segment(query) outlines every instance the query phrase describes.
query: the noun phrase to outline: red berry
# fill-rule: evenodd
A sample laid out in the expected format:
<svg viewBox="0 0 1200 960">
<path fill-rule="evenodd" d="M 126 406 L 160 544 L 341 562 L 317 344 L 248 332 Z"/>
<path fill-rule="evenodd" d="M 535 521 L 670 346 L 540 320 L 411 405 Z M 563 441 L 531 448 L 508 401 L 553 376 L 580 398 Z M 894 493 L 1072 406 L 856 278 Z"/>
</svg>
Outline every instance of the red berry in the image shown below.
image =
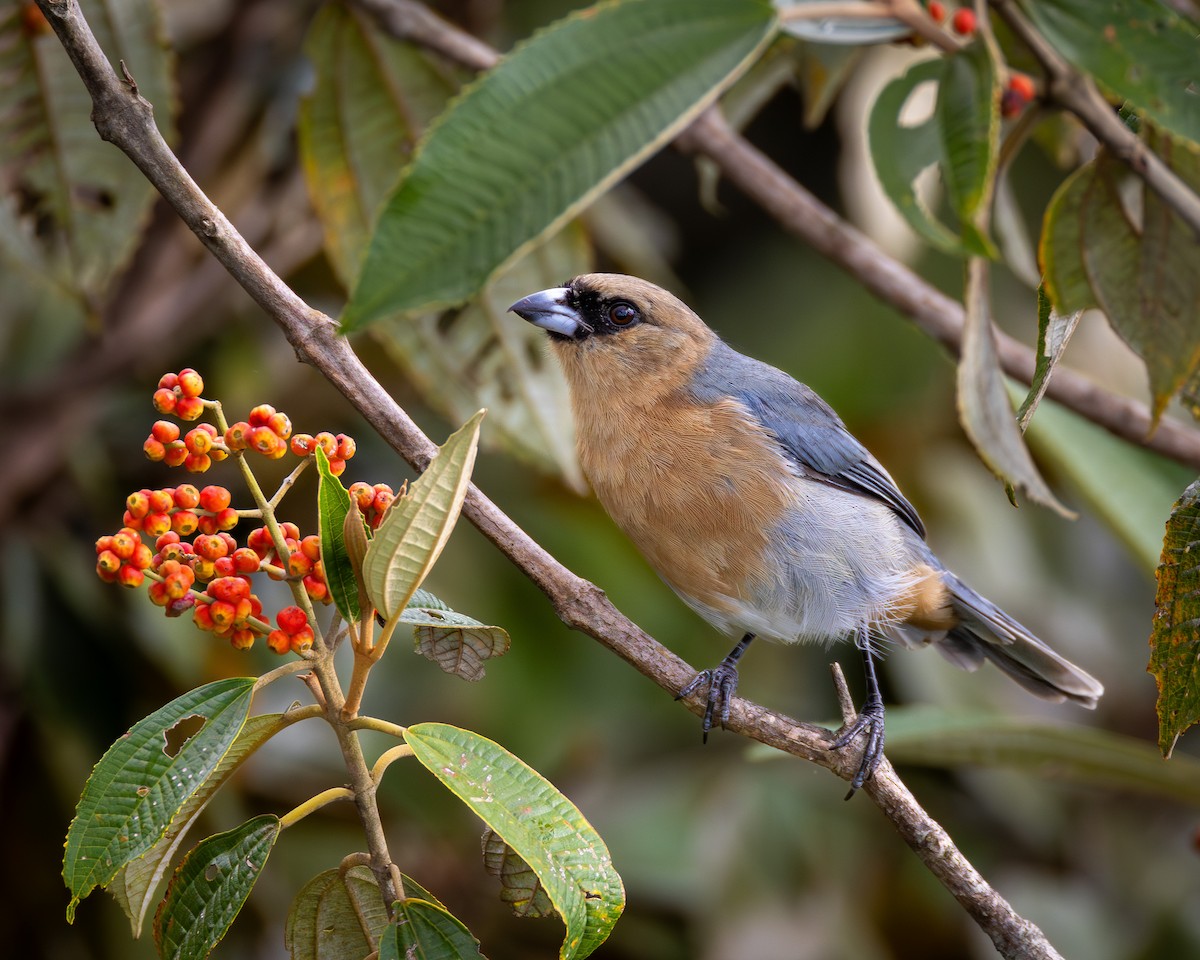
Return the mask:
<svg viewBox="0 0 1200 960">
<path fill-rule="evenodd" d="M 118 582 L 124 586 L 134 588 L 142 586 L 145 578 L 142 570 L 131 564 L 128 564 L 121 567 L 118 573 Z"/>
<path fill-rule="evenodd" d="M 289 417 L 284 412 L 277 412 L 268 418 L 265 424 L 270 429 L 280 438 L 285 440 L 292 435 L 292 425 Z"/>
<path fill-rule="evenodd" d="M 301 549 L 305 556 L 314 562 L 320 561 L 320 537 L 316 535 L 311 535 L 304 538 L 301 542 Z"/>
<path fill-rule="evenodd" d="M 225 433 L 225 442 L 229 449 L 234 452 L 246 449 L 249 445 L 249 435 L 252 428 L 246 421 L 238 421 L 229 427 Z"/>
<path fill-rule="evenodd" d="M 143 518 L 150 510 L 148 491 L 143 490 L 132 493 L 126 498 L 126 508 L 131 515 L 136 518 Z"/>
<path fill-rule="evenodd" d="M 230 506 L 231 500 L 231 494 L 228 489 L 218 485 L 208 485 L 199 492 L 199 505 L 202 510 L 215 514 Z"/>
<path fill-rule="evenodd" d="M 236 510 L 230 507 L 227 507 L 222 510 L 217 512 L 212 518 L 218 531 L 227 531 L 233 529 L 237 524 L 240 519 Z"/>
<path fill-rule="evenodd" d="M 167 594 L 166 584 L 158 581 L 153 581 L 150 585 L 148 592 L 151 602 L 158 606 L 165 607 L 172 602 L 170 597 Z"/>
<path fill-rule="evenodd" d="M 96 553 L 98 555 L 106 550 L 111 550 L 113 542 L 113 535 L 104 535 L 96 540 L 95 545 Z"/>
<path fill-rule="evenodd" d="M 326 430 L 317 434 L 314 439 L 321 447 L 328 458 L 334 458 L 337 452 L 338 442 L 335 436 Z"/>
<path fill-rule="evenodd" d="M 207 454 L 212 447 L 213 443 L 212 435 L 199 427 L 189 430 L 183 441 L 191 453 L 196 455 L 203 454 Z M 206 424 L 203 426 L 210 426 Z"/>
<path fill-rule="evenodd" d="M 157 538 L 155 542 L 155 549 L 161 553 L 168 545 L 180 543 L 181 534 L 173 529 Z"/>
<path fill-rule="evenodd" d="M 141 542 L 136 532 L 123 529 L 112 537 L 111 551 L 122 560 L 127 560 L 132 557 L 136 546 Z"/>
<path fill-rule="evenodd" d="M 361 512 L 364 512 L 371 507 L 375 494 L 375 489 L 363 481 L 358 481 L 351 485 L 348 492 L 357 504 Z"/>
<path fill-rule="evenodd" d="M 151 436 L 160 442 L 165 443 L 178 439 L 180 435 L 180 429 L 178 425 L 170 421 L 160 420 L 154 423 L 151 432 Z"/>
<path fill-rule="evenodd" d="M 207 471 L 211 466 L 211 458 L 206 454 L 201 454 L 189 453 L 186 458 L 183 465 L 188 472 L 195 473 L 202 473 Z"/>
<path fill-rule="evenodd" d="M 152 399 L 152 403 L 156 411 L 161 414 L 168 415 L 176 412 L 177 402 L 176 394 L 172 389 L 160 388 L 154 392 Z"/>
<path fill-rule="evenodd" d="M 215 625 L 210 610 L 210 603 L 196 603 L 193 614 L 193 619 L 196 626 L 202 630 L 208 631 L 212 631 Z"/>
<path fill-rule="evenodd" d="M 969 36 L 974 33 L 977 27 L 977 19 L 973 10 L 963 7 L 959 7 L 955 12 L 951 20 L 951 26 L 954 31 L 960 35 L 965 36 Z"/>
<path fill-rule="evenodd" d="M 285 539 L 299 541 L 300 537 L 300 532 L 298 527 L 294 522 L 286 521 L 280 524 L 280 529 Z"/>
<path fill-rule="evenodd" d="M 930 0 L 927 8 L 929 17 L 936 23 L 940 24 L 944 22 L 946 17 L 946 9 L 944 4 L 938 0 Z"/>
<path fill-rule="evenodd" d="M 328 587 L 325 582 L 310 574 L 303 577 L 302 583 L 310 599 L 317 602 L 327 602 L 327 598 L 331 599 L 329 595 Z"/>
<path fill-rule="evenodd" d="M 312 566 L 312 562 L 302 551 L 296 551 L 291 554 L 288 559 L 286 564 L 286 568 L 288 576 L 294 578 L 307 576 L 311 572 Z"/>
<path fill-rule="evenodd" d="M 377 485 L 375 494 L 371 506 L 378 514 L 383 514 L 390 506 L 394 499 L 394 495 L 390 489 L 379 489 Z"/>
<path fill-rule="evenodd" d="M 178 387 L 183 398 L 198 398 L 203 391 L 204 385 L 203 379 L 198 372 L 191 368 L 186 368 L 178 373 Z"/>
<path fill-rule="evenodd" d="M 178 399 L 175 406 L 175 414 L 181 419 L 188 421 L 196 420 L 202 415 L 204 408 L 204 401 L 197 396 L 187 397 L 185 396 Z"/>
<path fill-rule="evenodd" d="M 182 484 L 174 489 L 173 494 L 174 504 L 178 507 L 185 510 L 191 510 L 198 506 L 200 494 L 198 488 L 191 484 Z"/>
<path fill-rule="evenodd" d="M 282 441 L 269 427 L 262 425 L 252 428 L 248 439 L 250 448 L 263 455 L 271 456 Z"/>
<path fill-rule="evenodd" d="M 1034 82 L 1028 75 L 1020 73 L 1013 73 L 1009 79 L 1008 88 L 1021 97 L 1027 102 L 1032 101 L 1036 96 L 1036 90 Z"/>
<path fill-rule="evenodd" d="M 173 441 L 165 446 L 165 453 L 162 461 L 168 466 L 175 467 L 183 465 L 189 455 L 186 446 L 180 441 Z"/>
<path fill-rule="evenodd" d="M 251 427 L 265 426 L 271 417 L 275 415 L 276 410 L 271 404 L 260 404 L 252 409 L 248 416 L 248 420 Z"/>
<path fill-rule="evenodd" d="M 266 527 L 260 527 L 251 531 L 247 538 L 247 547 L 253 550 L 260 559 L 268 556 L 273 550 L 274 544 L 270 534 Z"/>
<path fill-rule="evenodd" d="M 141 570 L 147 569 L 151 566 L 153 558 L 153 554 L 150 548 L 143 543 L 139 542 L 136 547 L 130 561 L 132 565 Z"/>
<path fill-rule="evenodd" d="M 344 459 L 336 458 L 331 458 L 328 462 L 329 469 L 332 476 L 341 476 L 344 472 L 346 468 L 346 462 Z"/>
<path fill-rule="evenodd" d="M 254 550 L 247 547 L 242 547 L 234 551 L 231 558 L 235 572 L 241 574 L 253 574 L 259 569 L 260 558 Z"/>
<path fill-rule="evenodd" d="M 296 606 L 289 606 L 279 611 L 275 618 L 280 629 L 289 635 L 293 635 L 306 626 L 308 622 L 304 611 Z"/>
<path fill-rule="evenodd" d="M 111 550 L 104 550 L 98 555 L 96 569 L 103 579 L 110 577 L 114 578 L 122 565 L 121 559 L 116 553 Z"/>
<path fill-rule="evenodd" d="M 294 434 L 291 439 L 290 448 L 293 454 L 302 457 L 312 454 L 315 449 L 316 445 L 315 439 L 309 434 Z"/>
<path fill-rule="evenodd" d="M 165 513 L 149 513 L 142 521 L 143 527 L 143 531 L 150 537 L 156 538 L 170 531 L 172 527 L 171 517 Z"/>
<path fill-rule="evenodd" d="M 212 535 L 201 535 L 196 537 L 193 543 L 195 553 L 204 559 L 213 561 L 228 554 L 228 548 L 224 541 L 218 536 Z"/>
<path fill-rule="evenodd" d="M 148 507 L 148 512 L 155 513 L 163 513 L 167 512 L 175 506 L 173 494 L 173 490 L 167 489 L 161 489 L 159 490 L 147 491 Z"/>
<path fill-rule="evenodd" d="M 158 383 L 158 387 L 173 390 L 178 385 L 179 381 L 178 374 L 174 373 L 167 373 L 162 376 Z"/>
<path fill-rule="evenodd" d="M 356 441 L 348 435 L 339 433 L 336 437 L 337 443 L 337 447 L 334 455 L 336 459 L 347 460 L 353 458 L 356 452 Z"/>
</svg>

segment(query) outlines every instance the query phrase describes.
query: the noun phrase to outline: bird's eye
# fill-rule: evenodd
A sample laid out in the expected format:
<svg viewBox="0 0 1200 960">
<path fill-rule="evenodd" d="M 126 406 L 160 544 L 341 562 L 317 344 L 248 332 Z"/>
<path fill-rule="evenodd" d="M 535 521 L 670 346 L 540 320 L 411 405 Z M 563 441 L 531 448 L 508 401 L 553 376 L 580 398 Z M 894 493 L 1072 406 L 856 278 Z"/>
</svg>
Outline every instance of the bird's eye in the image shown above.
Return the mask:
<svg viewBox="0 0 1200 960">
<path fill-rule="evenodd" d="M 609 319 L 614 325 L 621 326 L 628 326 L 640 317 L 639 311 L 635 307 L 629 303 L 624 301 L 618 301 L 609 307 L 608 315 Z"/>
</svg>

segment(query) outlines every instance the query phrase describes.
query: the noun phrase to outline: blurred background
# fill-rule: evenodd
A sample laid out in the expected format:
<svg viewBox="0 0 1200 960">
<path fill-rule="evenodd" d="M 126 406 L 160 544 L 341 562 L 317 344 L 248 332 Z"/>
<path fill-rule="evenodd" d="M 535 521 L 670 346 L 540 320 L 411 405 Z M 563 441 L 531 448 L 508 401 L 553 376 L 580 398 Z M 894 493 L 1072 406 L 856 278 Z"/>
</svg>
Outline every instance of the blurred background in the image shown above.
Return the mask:
<svg viewBox="0 0 1200 960">
<path fill-rule="evenodd" d="M 258 673 L 279 663 L 262 648 L 241 655 L 184 621 L 166 619 L 138 592 L 103 585 L 94 574 L 93 540 L 118 528 L 127 493 L 186 481 L 141 455 L 159 375 L 192 365 L 231 414 L 266 401 L 289 413 L 298 431 L 350 432 L 359 444 L 344 480 L 399 483 L 412 472 L 317 374 L 298 363 L 281 334 L 159 203 L 142 216 L 138 243 L 101 297 L 84 302 L 38 280 L 6 251 L 0 318 L 0 774 L 6 858 L 0 941 L 15 956 L 79 960 L 153 956 L 151 933 L 133 942 L 125 918 L 106 894 L 91 896 L 68 927 L 60 869 L 65 828 L 93 763 L 133 723 L 186 689 L 218 677 Z M 1014 509 L 957 427 L 953 361 L 906 320 L 784 233 L 769 216 L 668 148 L 584 217 L 580 235 L 597 267 L 640 273 L 674 289 L 736 348 L 769 361 L 815 387 L 892 473 L 926 520 L 935 550 L 955 571 L 1101 680 L 1108 690 L 1095 714 L 1034 700 L 991 669 L 961 674 L 932 653 L 898 652 L 882 668 L 888 703 L 1088 725 L 1155 744 L 1154 681 L 1145 671 L 1154 594 L 1153 561 L 1169 506 L 1192 478 L 1187 470 L 1131 451 L 1057 410 L 1042 408 L 1030 436 L 1040 464 L 1077 521 L 1028 505 Z M 791 960 L 991 957 L 995 951 L 863 795 L 843 804 L 844 784 L 817 767 L 761 753 L 729 734 L 701 745 L 698 720 L 595 642 L 562 626 L 544 596 L 464 521 L 426 586 L 457 610 L 510 631 L 513 649 L 475 685 L 450 677 L 398 643 L 376 673 L 365 711 L 402 724 L 438 719 L 494 738 L 556 783 L 600 830 L 626 883 L 630 905 L 599 957 Z M 1080 782 L 1050 764 L 945 766 L 903 763 L 900 774 L 983 874 L 1067 956 L 1136 960 L 1200 956 L 1196 810 L 1145 785 Z M 345 299 L 303 181 L 296 136 L 298 103 L 315 83 L 304 42 L 317 2 L 162 2 L 163 27 L 175 57 L 176 146 L 191 174 L 309 303 L 335 316 Z M 475 481 L 530 534 L 571 569 L 601 586 L 620 609 L 698 668 L 715 664 L 730 644 L 681 605 L 593 502 L 535 463 L 512 456 L 487 419 Z M 920 248 L 898 228 L 866 165 L 861 124 L 874 91 L 916 52 L 880 48 L 859 59 L 830 111 L 808 128 L 814 95 L 802 72 L 767 99 L 746 134 L 806 186 L 951 295 L 959 296 L 960 265 Z M 394 858 L 470 926 L 492 960 L 556 955 L 561 926 L 509 917 L 479 860 L 479 824 L 414 763 L 390 768 L 380 794 Z M 350 807 L 335 804 L 286 832 L 218 957 L 281 958 L 286 907 L 303 882 L 364 844 Z M 201 826 L 212 833 L 261 812 L 281 813 L 344 778 L 333 739 L 320 724 L 299 724 L 271 743 L 209 807 Z M 840 658 L 858 695 L 861 669 L 852 651 L 760 646 L 745 659 L 740 693 L 777 710 L 820 723 L 837 715 L 827 664 Z M 361 357 L 437 443 L 457 426 L 425 389 L 402 340 L 366 333 L 355 342 Z M 501 49 L 571 8 L 569 2 L 465 0 L 439 5 L 444 14 Z M 1112 389 L 1146 398 L 1144 371 L 1099 317 L 1085 317 L 1065 359 Z M 1052 150 L 1023 150 L 1012 173 L 1034 237 L 1044 203 L 1065 174 Z M 1035 293 L 1016 275 L 999 272 L 993 288 L 998 322 L 1027 343 L 1036 341 Z M 311 476 L 288 496 L 283 515 L 315 533 Z M 271 688 L 257 706 L 280 710 L 305 691 L 288 680 Z M 235 469 L 224 463 L 201 479 L 235 488 Z M 25 28 L 11 15 L 0 37 Z"/>
</svg>

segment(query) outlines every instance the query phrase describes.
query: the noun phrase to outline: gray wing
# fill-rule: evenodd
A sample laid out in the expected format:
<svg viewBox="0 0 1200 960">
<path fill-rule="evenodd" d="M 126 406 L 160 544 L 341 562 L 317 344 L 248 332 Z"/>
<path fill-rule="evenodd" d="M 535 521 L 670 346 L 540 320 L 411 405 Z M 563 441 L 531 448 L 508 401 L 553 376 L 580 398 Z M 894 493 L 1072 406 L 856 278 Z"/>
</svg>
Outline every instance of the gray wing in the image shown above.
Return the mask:
<svg viewBox="0 0 1200 960">
<path fill-rule="evenodd" d="M 774 367 L 738 353 L 722 341 L 715 344 L 703 369 L 693 381 L 692 389 L 697 398 L 710 403 L 725 395 L 741 401 L 767 430 L 775 436 L 786 455 L 809 476 L 852 493 L 869 496 L 885 503 L 922 538 L 927 534 L 920 517 L 879 462 L 847 429 L 835 412 L 814 391 Z"/>
</svg>

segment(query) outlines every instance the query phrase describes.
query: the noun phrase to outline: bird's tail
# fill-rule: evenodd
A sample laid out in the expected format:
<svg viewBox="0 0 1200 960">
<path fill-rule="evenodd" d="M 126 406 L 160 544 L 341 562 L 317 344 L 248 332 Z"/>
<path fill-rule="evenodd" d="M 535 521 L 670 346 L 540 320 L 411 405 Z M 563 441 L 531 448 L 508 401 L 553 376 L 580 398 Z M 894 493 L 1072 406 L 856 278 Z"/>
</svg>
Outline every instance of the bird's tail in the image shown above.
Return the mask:
<svg viewBox="0 0 1200 960">
<path fill-rule="evenodd" d="M 985 659 L 989 660 L 1024 688 L 1040 698 L 1057 702 L 1069 700 L 1093 710 L 1104 689 L 1099 681 L 1052 650 L 1024 626 L 947 571 L 942 575 L 950 592 L 951 605 L 960 622 L 937 642 L 938 649 L 953 662 L 967 669 L 974 669 Z"/>
</svg>

